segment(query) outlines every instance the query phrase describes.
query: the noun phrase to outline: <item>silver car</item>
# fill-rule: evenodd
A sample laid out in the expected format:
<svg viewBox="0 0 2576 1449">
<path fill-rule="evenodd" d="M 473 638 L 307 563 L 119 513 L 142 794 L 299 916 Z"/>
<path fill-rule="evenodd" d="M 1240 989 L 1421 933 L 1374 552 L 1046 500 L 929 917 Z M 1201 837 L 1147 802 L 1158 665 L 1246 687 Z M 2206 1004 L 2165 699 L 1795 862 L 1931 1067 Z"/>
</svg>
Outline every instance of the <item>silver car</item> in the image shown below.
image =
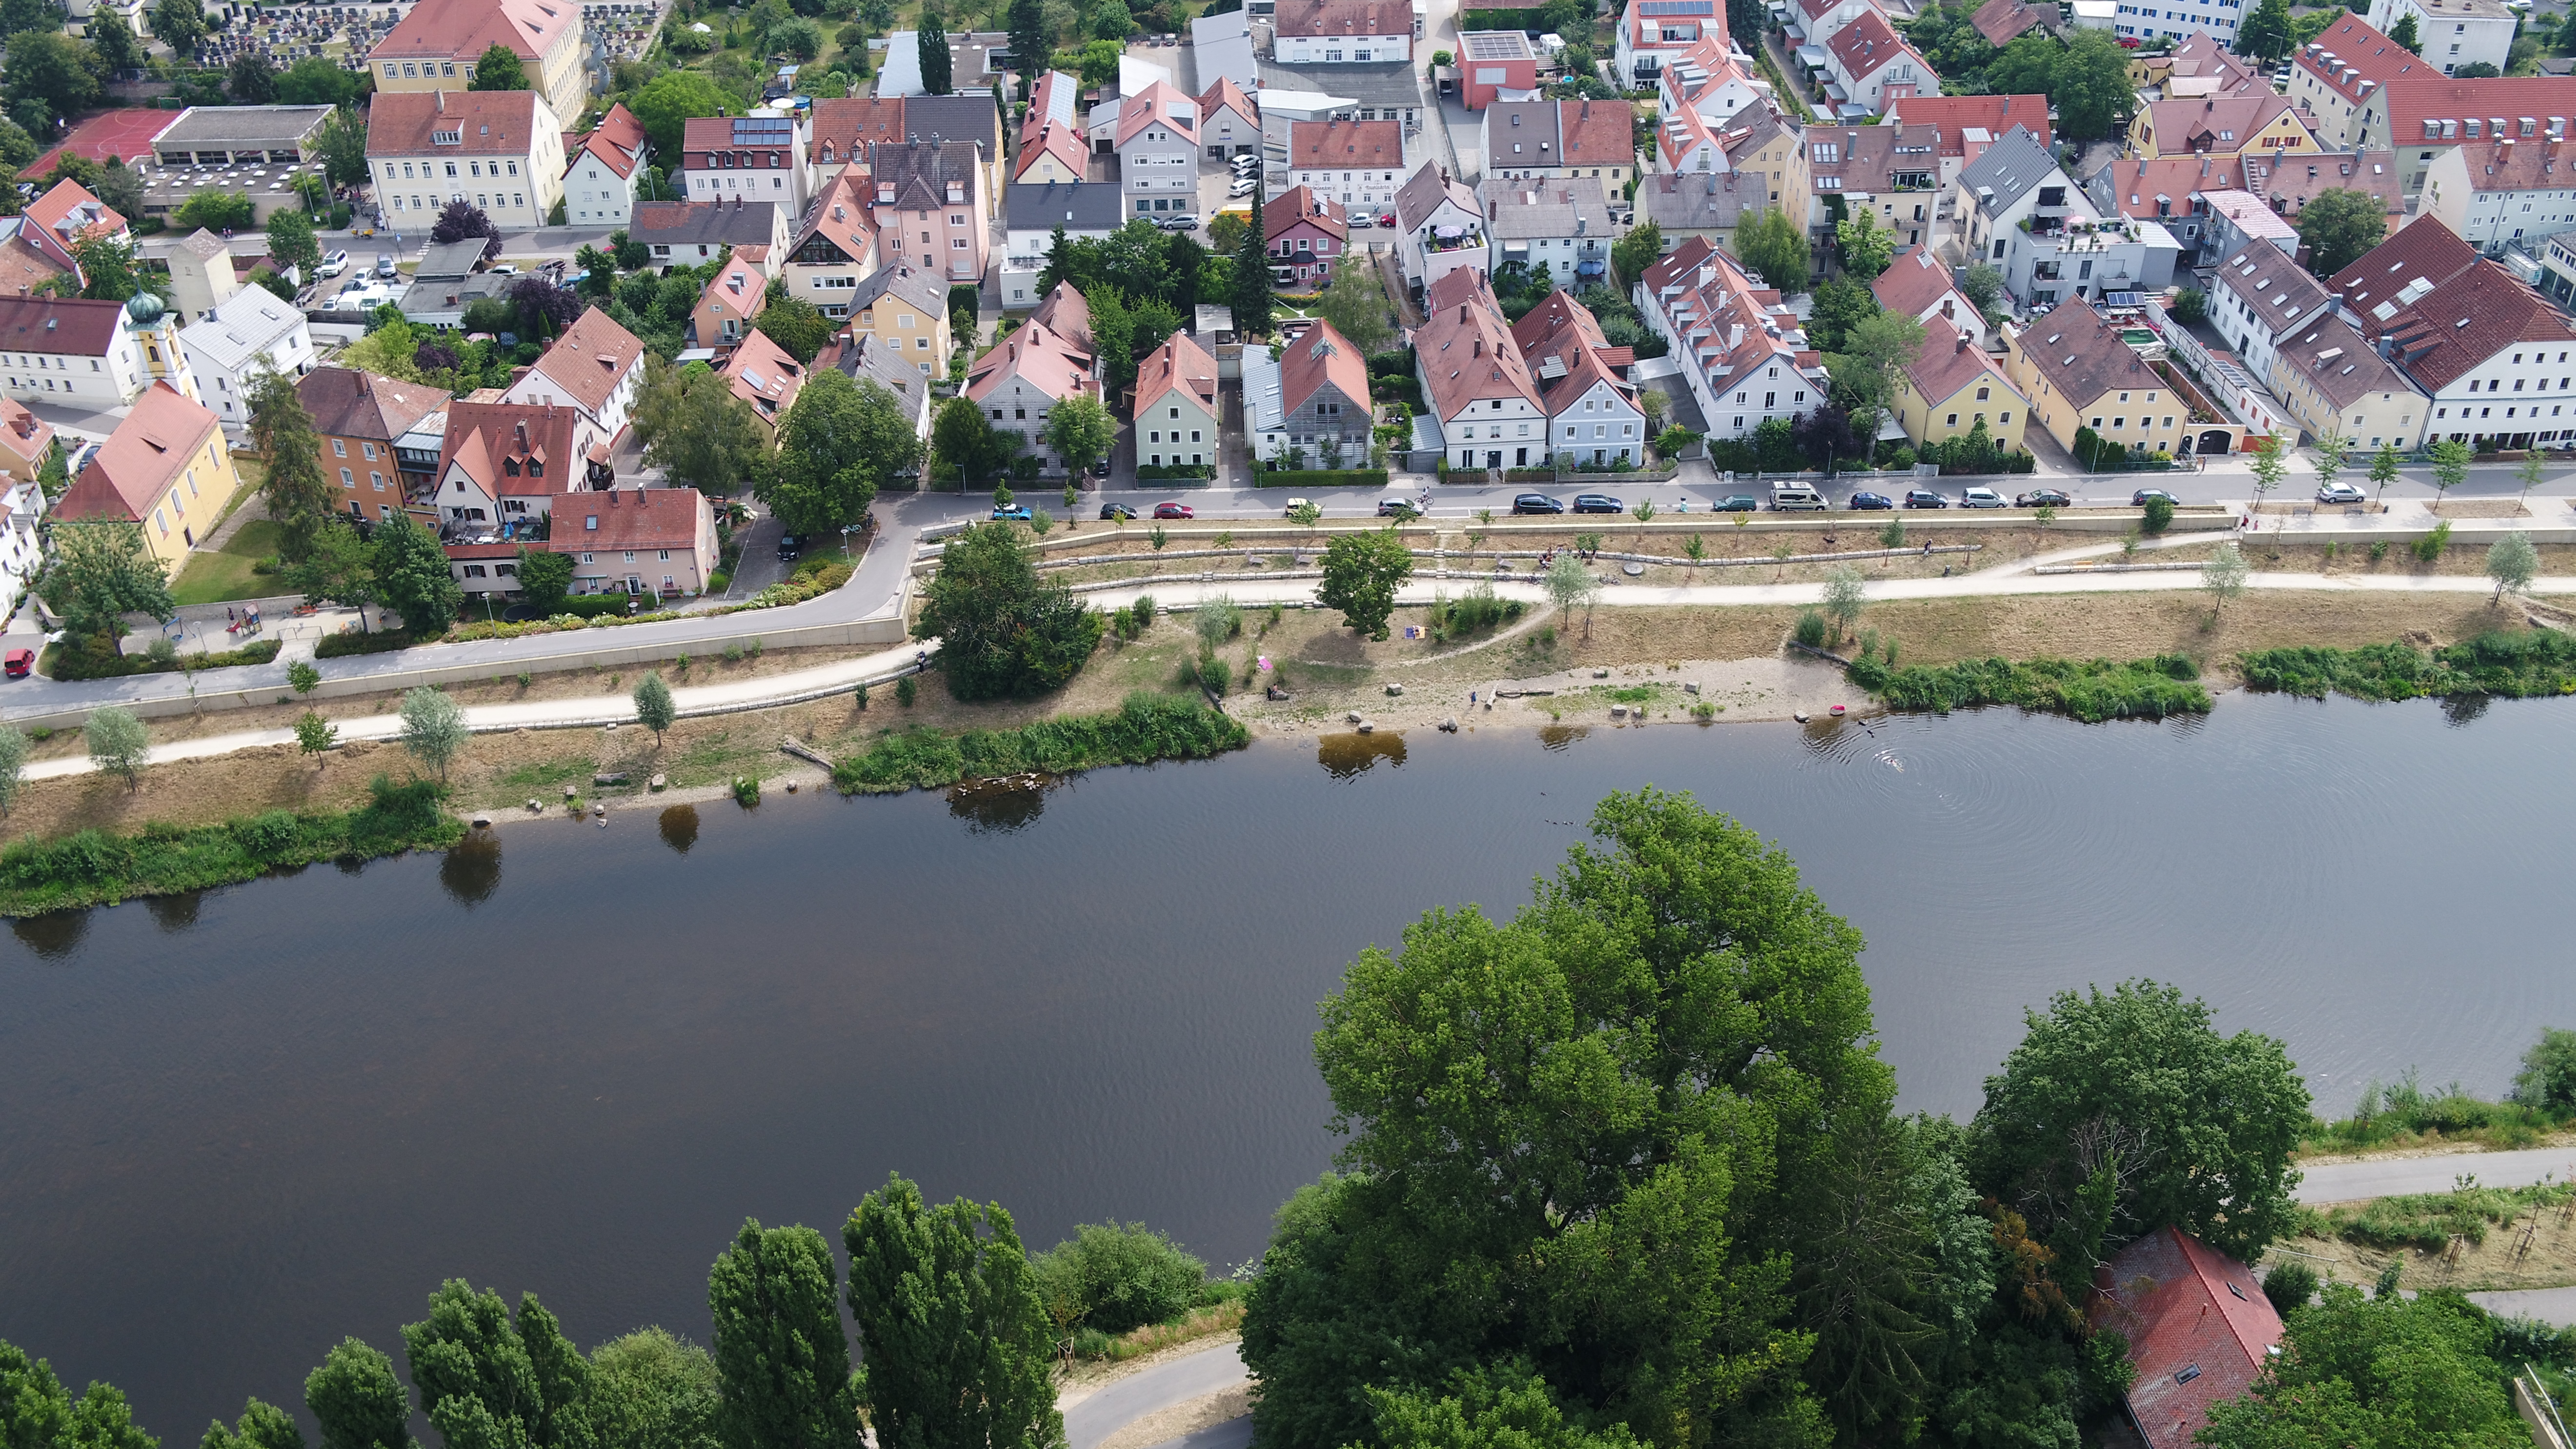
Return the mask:
<svg viewBox="0 0 2576 1449">
<path fill-rule="evenodd" d="M 2007 506 L 2007 501 L 1993 489 L 1986 487 L 1968 487 L 1960 495 L 1959 506 L 1968 509 L 2001 509 Z"/>
<path fill-rule="evenodd" d="M 2338 482 L 2320 487 L 2315 496 L 2317 502 L 2321 504 L 2337 505 L 2358 504 L 2366 500 L 2364 492 L 2351 484 Z"/>
</svg>

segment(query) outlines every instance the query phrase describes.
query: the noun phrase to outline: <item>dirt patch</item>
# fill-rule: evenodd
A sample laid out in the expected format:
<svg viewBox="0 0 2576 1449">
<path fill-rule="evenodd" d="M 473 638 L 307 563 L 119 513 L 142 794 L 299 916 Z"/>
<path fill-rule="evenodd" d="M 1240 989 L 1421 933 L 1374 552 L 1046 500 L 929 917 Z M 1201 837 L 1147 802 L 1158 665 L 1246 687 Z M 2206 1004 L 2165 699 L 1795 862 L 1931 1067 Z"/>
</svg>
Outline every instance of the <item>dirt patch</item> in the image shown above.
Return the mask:
<svg viewBox="0 0 2576 1449">
<path fill-rule="evenodd" d="M 2267 1255 L 2276 1262 L 2293 1255 L 2305 1261 L 2323 1277 L 2330 1273 L 2338 1281 L 2365 1285 L 2374 1281 L 2389 1261 L 2404 1259 L 2403 1284 L 2410 1289 L 2451 1288 L 2466 1292 L 2557 1287 L 2576 1284 L 2576 1214 L 2553 1208 L 2520 1217 L 2509 1229 L 2490 1226 L 2480 1244 L 2457 1240 L 2448 1252 L 2431 1252 L 2409 1248 L 2381 1249 L 2330 1238 L 2303 1236 L 2275 1245 Z"/>
<path fill-rule="evenodd" d="M 2354 1162 L 2414 1159 L 2535 1147 L 2576 1146 L 2576 1131 L 2560 1131 L 2538 1136 L 2527 1142 L 2508 1147 L 2473 1137 L 2437 1140 L 2411 1139 L 2382 1148 L 2301 1154 L 2294 1159 L 2301 1168 Z"/>
<path fill-rule="evenodd" d="M 1251 1386 L 1247 1383 L 1172 1405 L 1130 1422 L 1103 1440 L 1097 1449 L 1145 1449 L 1249 1415 Z"/>
</svg>

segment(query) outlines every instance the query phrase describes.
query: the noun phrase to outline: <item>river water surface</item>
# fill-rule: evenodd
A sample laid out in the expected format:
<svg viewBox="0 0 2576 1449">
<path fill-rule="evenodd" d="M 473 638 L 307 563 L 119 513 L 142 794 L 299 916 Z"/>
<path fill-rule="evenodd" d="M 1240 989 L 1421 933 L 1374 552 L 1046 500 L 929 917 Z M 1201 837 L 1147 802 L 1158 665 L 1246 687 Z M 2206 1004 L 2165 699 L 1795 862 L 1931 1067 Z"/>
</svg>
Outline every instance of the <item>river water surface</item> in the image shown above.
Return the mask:
<svg viewBox="0 0 2576 1449">
<path fill-rule="evenodd" d="M 174 1446 L 252 1394 L 300 1409 L 303 1374 L 348 1333 L 390 1350 L 440 1278 L 541 1294 L 585 1346 L 647 1322 L 705 1337 L 704 1270 L 745 1216 L 836 1228 L 860 1194 L 900 1170 L 935 1195 L 1000 1200 L 1038 1248 L 1083 1220 L 1144 1219 L 1223 1266 L 1256 1255 L 1272 1208 L 1333 1152 L 1309 1048 L 1316 1007 L 1352 955 L 1436 904 L 1519 905 L 1605 792 L 1650 783 L 1694 792 L 1792 851 L 1811 886 L 1866 933 L 1877 1020 L 1909 1106 L 1961 1114 L 2050 991 L 2150 973 L 2208 998 L 2224 1026 L 2278 1033 L 2334 1111 L 2368 1078 L 2408 1068 L 2494 1092 L 2541 1023 L 2576 1024 L 2564 881 L 2576 858 L 2576 707 L 2501 703 L 2482 714 L 2228 695 L 2206 721 L 2090 727 L 2001 711 L 1823 727 L 1723 725 L 1265 743 L 1219 762 L 1100 772 L 1036 796 L 769 799 L 767 804 L 509 825 L 485 848 L 299 873 L 205 896 L 23 923 L 0 939 L 0 1332 L 79 1384 L 108 1378 Z"/>
</svg>

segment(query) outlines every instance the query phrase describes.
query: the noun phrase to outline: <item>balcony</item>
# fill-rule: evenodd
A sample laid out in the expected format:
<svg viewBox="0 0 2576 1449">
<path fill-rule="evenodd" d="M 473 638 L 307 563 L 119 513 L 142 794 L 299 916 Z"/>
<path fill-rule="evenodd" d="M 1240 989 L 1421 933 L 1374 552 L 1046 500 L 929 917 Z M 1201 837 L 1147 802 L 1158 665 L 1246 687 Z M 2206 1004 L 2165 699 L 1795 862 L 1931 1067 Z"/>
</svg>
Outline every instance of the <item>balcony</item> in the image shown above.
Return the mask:
<svg viewBox="0 0 2576 1449">
<path fill-rule="evenodd" d="M 2233 422 L 2212 401 L 2167 361 L 2151 360 L 2148 365 L 2185 405 L 2188 422 L 2196 426 L 2204 425 L 2215 426 Z"/>
<path fill-rule="evenodd" d="M 1448 228 L 1435 226 L 1424 242 L 1425 252 L 1437 254 L 1485 247 L 1488 243 L 1480 227 Z"/>
</svg>

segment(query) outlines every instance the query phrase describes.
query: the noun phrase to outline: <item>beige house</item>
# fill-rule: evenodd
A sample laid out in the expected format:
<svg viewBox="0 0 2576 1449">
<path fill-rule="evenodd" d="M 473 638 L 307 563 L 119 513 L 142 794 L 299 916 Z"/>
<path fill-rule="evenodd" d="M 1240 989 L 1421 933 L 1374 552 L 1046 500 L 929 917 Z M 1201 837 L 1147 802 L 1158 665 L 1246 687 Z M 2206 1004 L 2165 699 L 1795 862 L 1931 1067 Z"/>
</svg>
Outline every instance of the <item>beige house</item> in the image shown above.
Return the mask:
<svg viewBox="0 0 2576 1449">
<path fill-rule="evenodd" d="M 2028 412 L 2051 437 L 2071 451 L 2079 428 L 2087 428 L 2134 454 L 2175 453 L 2184 434 L 2186 404 L 2121 337 L 2115 325 L 2089 308 L 2066 307 L 2036 320 L 2024 332 L 2002 329 L 2007 346 L 2006 374 L 2028 401 Z"/>
<path fill-rule="evenodd" d="M 477 92 L 444 90 L 411 93 L 379 91 L 370 101 L 366 155 L 376 194 L 391 227 L 425 233 L 450 200 L 470 200 L 501 228 L 532 228 L 545 224 L 563 197 L 566 166 L 559 114 L 537 92 Z"/>
<path fill-rule="evenodd" d="M 474 78 L 480 58 L 496 43 L 517 53 L 531 88 L 546 100 L 553 114 L 569 123 L 578 119 L 586 104 L 587 82 L 582 60 L 582 10 L 566 0 L 420 0 L 367 56 L 376 93 L 464 92 Z"/>
<path fill-rule="evenodd" d="M 1221 413 L 1215 360 L 1186 334 L 1176 333 L 1140 362 L 1133 410 L 1137 464 L 1148 467 L 1213 466 L 1218 459 Z"/>
<path fill-rule="evenodd" d="M 2006 374 L 2001 361 L 1936 315 L 1925 324 L 1925 341 L 1915 361 L 1899 371 L 1895 399 L 1897 421 L 1917 449 L 1973 432 L 1980 422 L 1996 445 L 2018 453 L 2031 408 Z"/>
<path fill-rule="evenodd" d="M 137 522 L 152 554 L 174 577 L 188 550 L 213 527 L 239 484 L 217 415 L 164 382 L 156 382 L 137 395 L 128 414 L 54 507 L 57 524 L 106 521 Z"/>
<path fill-rule="evenodd" d="M 2430 399 L 2350 325 L 2332 316 L 2319 318 L 2280 341 L 2268 385 L 2303 430 L 2315 438 L 2339 437 L 2351 448 L 2414 450 L 2422 440 L 2431 410 Z"/>
</svg>

